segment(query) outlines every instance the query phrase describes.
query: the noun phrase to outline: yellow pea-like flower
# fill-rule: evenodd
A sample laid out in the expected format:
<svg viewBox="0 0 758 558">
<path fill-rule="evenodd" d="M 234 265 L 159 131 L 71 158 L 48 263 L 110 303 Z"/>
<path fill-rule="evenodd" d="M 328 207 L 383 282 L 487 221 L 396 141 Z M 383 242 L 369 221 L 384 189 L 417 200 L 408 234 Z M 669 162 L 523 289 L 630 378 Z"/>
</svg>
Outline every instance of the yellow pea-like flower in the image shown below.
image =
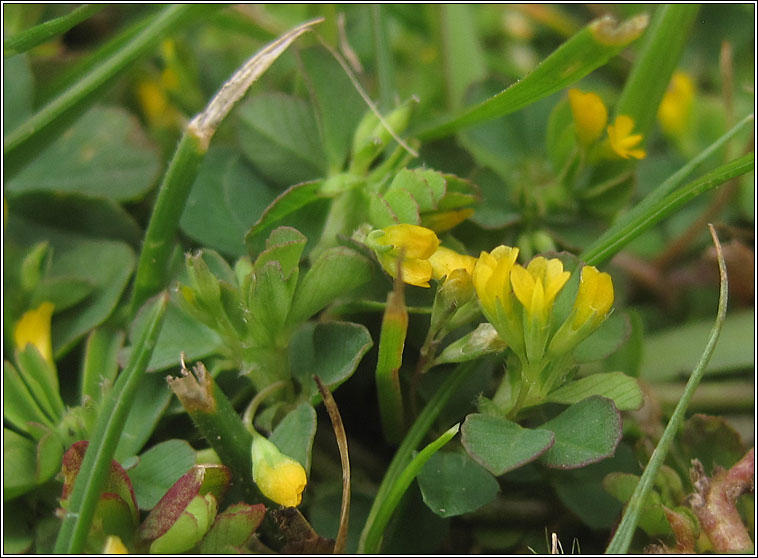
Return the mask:
<svg viewBox="0 0 758 558">
<path fill-rule="evenodd" d="M 440 241 L 432 230 L 417 225 L 405 224 L 398 224 L 370 233 L 367 240 L 369 245 L 375 252 L 380 263 L 385 271 L 394 278 L 397 273 L 397 260 L 402 257 L 401 266 L 402 279 L 406 283 L 417 286 L 430 287 L 429 282 L 433 275 L 432 265 L 429 260 L 439 247 Z"/>
<path fill-rule="evenodd" d="M 54 305 L 50 302 L 43 302 L 40 306 L 24 313 L 16 324 L 14 331 L 14 342 L 17 348 L 23 350 L 29 342 L 34 345 L 39 351 L 42 356 L 52 365 L 54 364 L 52 352 L 51 335 L 51 321 L 54 309 Z"/>
<path fill-rule="evenodd" d="M 586 323 L 590 323 L 594 326 L 599 325 L 607 316 L 614 302 L 614 290 L 611 277 L 608 273 L 600 272 L 593 266 L 583 266 L 581 273 L 579 289 L 574 304 L 575 315 L 574 313 L 573 327 L 577 329 Z"/>
<path fill-rule="evenodd" d="M 254 435 L 251 451 L 253 466 L 253 478 L 259 489 L 266 497 L 283 506 L 292 507 L 299 505 L 302 499 L 302 494 L 307 484 L 307 479 L 305 471 L 301 464 L 295 460 L 281 453 L 273 443 L 261 435 Z"/>
<path fill-rule="evenodd" d="M 609 142 L 612 149 L 618 156 L 627 159 L 631 158 L 641 159 L 646 156 L 645 150 L 636 147 L 643 141 L 643 134 L 631 134 L 635 124 L 633 119 L 627 115 L 621 115 L 615 118 L 614 124 L 608 126 L 607 130 Z"/>
<path fill-rule="evenodd" d="M 516 264 L 511 271 L 511 282 L 514 293 L 529 315 L 542 321 L 546 320 L 558 293 L 568 280 L 570 273 L 563 270 L 563 263 L 557 259 L 549 259 L 539 256 L 532 259 L 526 268 Z"/>
<path fill-rule="evenodd" d="M 607 109 L 601 98 L 596 94 L 591 92 L 585 93 L 577 89 L 570 89 L 568 93 L 569 101 L 574 121 L 577 134 L 581 143 L 585 145 L 589 145 L 600 138 L 606 126 L 608 117 Z"/>
</svg>

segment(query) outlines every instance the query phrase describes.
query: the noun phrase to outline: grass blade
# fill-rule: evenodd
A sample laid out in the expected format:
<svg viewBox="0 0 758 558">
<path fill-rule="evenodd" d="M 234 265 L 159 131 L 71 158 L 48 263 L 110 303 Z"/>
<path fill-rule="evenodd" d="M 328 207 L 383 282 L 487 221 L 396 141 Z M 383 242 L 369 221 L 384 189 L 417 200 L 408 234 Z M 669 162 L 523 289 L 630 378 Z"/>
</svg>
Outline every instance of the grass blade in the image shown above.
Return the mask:
<svg viewBox="0 0 758 558">
<path fill-rule="evenodd" d="M 172 5 L 166 7 L 143 29 L 128 42 L 57 97 L 51 101 L 6 136 L 4 144 L 4 158 L 6 180 L 33 158 L 35 154 L 64 131 L 67 126 L 97 100 L 112 83 L 114 79 L 120 76 L 131 63 L 151 51 L 163 37 L 172 32 L 191 16 L 210 8 L 200 5 Z"/>
<path fill-rule="evenodd" d="M 421 442 L 428 431 L 445 406 L 452 395 L 456 392 L 463 381 L 470 373 L 474 365 L 473 363 L 464 363 L 457 367 L 438 389 L 419 415 L 398 448 L 387 470 L 376 495 L 361 535 L 358 551 L 365 552 L 365 542 L 370 532 L 373 532 L 378 513 L 403 470 L 412 459 L 412 454 Z"/>
<path fill-rule="evenodd" d="M 616 115 L 629 115 L 635 121 L 635 133 L 640 133 L 646 136 L 655 121 L 658 107 L 680 58 L 699 7 L 695 4 L 665 4 L 658 6 L 649 26 L 642 39 L 638 56 L 625 84 L 615 108 Z"/>
<path fill-rule="evenodd" d="M 150 310 L 146 328 L 136 345 L 128 365 L 119 376 L 102 407 L 99 415 L 71 495 L 68 507 L 57 538 L 54 553 L 59 554 L 82 554 L 103 484 L 110 469 L 111 462 L 136 393 L 139 382 L 147 367 L 160 332 L 168 301 L 168 294 L 163 294 Z"/>
<path fill-rule="evenodd" d="M 524 78 L 500 93 L 469 109 L 445 123 L 427 128 L 416 134 L 420 139 L 427 140 L 439 138 L 475 124 L 504 116 L 552 94 L 574 83 L 604 64 L 625 47 L 640 36 L 647 25 L 648 19 L 647 14 L 642 14 L 617 25 L 614 19 L 608 16 L 593 21 L 552 53 Z"/>
<path fill-rule="evenodd" d="M 65 15 L 43 23 L 5 39 L 3 43 L 4 52 L 3 57 L 9 57 L 24 52 L 53 38 L 60 35 L 99 12 L 106 5 L 100 4 L 83 4 Z"/>
<path fill-rule="evenodd" d="M 754 169 L 754 154 L 750 153 L 717 168 L 698 179 L 683 186 L 651 204 L 645 204 L 644 211 L 635 212 L 635 216 L 610 229 L 595 243 L 579 256 L 581 260 L 590 265 L 598 265 L 614 255 L 629 242 L 697 196 L 716 187 L 733 178 L 750 171 Z"/>
<path fill-rule="evenodd" d="M 384 530 L 400 500 L 425 463 L 443 446 L 447 443 L 457 434 L 460 425 L 457 423 L 419 452 L 401 472 L 389 488 L 386 496 L 377 510 L 369 529 L 365 534 L 361 552 L 372 554 L 379 553 Z"/>
<path fill-rule="evenodd" d="M 703 353 L 688 381 L 684 392 L 676 407 L 630 500 L 619 526 L 606 550 L 606 554 L 623 554 L 627 553 L 646 497 L 654 483 L 658 472 L 666 457 L 676 435 L 683 422 L 686 410 L 703 375 L 718 340 L 726 314 L 728 294 L 728 283 L 723 253 L 713 226 L 708 225 L 717 251 L 720 279 L 719 303 L 716 320 Z"/>
</svg>

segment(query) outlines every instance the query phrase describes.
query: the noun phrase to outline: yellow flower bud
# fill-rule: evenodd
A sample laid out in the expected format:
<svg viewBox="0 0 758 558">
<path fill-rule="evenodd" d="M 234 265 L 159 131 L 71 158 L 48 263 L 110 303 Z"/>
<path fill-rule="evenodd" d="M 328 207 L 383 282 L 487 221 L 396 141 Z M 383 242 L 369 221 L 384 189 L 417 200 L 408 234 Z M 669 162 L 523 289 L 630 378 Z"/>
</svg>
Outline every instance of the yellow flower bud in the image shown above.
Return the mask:
<svg viewBox="0 0 758 558">
<path fill-rule="evenodd" d="M 582 144 L 589 145 L 598 139 L 602 134 L 607 122 L 608 116 L 607 110 L 601 98 L 596 93 L 584 93 L 577 89 L 571 89 L 568 93 L 569 100 L 577 134 Z"/>
<path fill-rule="evenodd" d="M 307 480 L 305 471 L 301 464 L 293 459 L 281 453 L 272 442 L 260 435 L 254 435 L 251 451 L 253 466 L 253 479 L 264 496 L 281 505 L 291 507 L 299 505 L 301 501 L 303 492 L 307 484 Z"/>
<path fill-rule="evenodd" d="M 429 259 L 432 269 L 433 278 L 440 281 L 443 277 L 448 276 L 456 269 L 463 269 L 470 274 L 473 273 L 476 260 L 474 257 L 460 254 L 448 248 L 440 246 Z"/>
<path fill-rule="evenodd" d="M 397 260 L 402 257 L 401 268 L 403 282 L 416 286 L 429 287 L 429 281 L 432 277 L 432 265 L 428 259 L 437 251 L 440 242 L 435 233 L 429 229 L 415 225 L 407 224 L 400 224 L 387 227 L 378 231 L 372 231 L 367 239 L 369 246 L 376 252 L 378 260 L 386 272 L 394 278 L 397 273 Z"/>
<path fill-rule="evenodd" d="M 645 150 L 636 148 L 643 140 L 642 134 L 631 134 L 635 124 L 633 119 L 626 115 L 621 115 L 615 118 L 614 124 L 608 126 L 607 130 L 609 142 L 612 149 L 618 156 L 628 160 L 631 157 L 638 159 L 643 159 L 646 155 Z"/>
<path fill-rule="evenodd" d="M 43 302 L 40 306 L 35 309 L 25 312 L 16 324 L 14 331 L 14 342 L 17 348 L 23 350 L 29 342 L 34 345 L 39 351 L 42 356 L 52 365 L 54 364 L 52 352 L 51 337 L 51 320 L 54 309 L 54 305 L 50 302 Z"/>
<path fill-rule="evenodd" d="M 556 296 L 568 280 L 570 273 L 563 270 L 563 263 L 557 259 L 549 259 L 539 256 L 532 259 L 526 268 L 516 264 L 511 271 L 511 282 L 514 293 L 530 316 L 546 321 Z"/>
<path fill-rule="evenodd" d="M 686 129 L 687 121 L 691 111 L 695 93 L 695 86 L 693 81 L 689 75 L 680 71 L 676 71 L 673 76 L 667 91 L 664 96 L 658 109 L 657 116 L 662 129 L 666 134 L 673 135 L 679 135 Z"/>
<path fill-rule="evenodd" d="M 574 305 L 575 314 L 572 326 L 577 329 L 586 323 L 597 325 L 605 319 L 614 301 L 614 291 L 611 277 L 608 273 L 600 272 L 593 266 L 583 266 L 581 273 L 581 278 L 578 292 Z"/>
</svg>

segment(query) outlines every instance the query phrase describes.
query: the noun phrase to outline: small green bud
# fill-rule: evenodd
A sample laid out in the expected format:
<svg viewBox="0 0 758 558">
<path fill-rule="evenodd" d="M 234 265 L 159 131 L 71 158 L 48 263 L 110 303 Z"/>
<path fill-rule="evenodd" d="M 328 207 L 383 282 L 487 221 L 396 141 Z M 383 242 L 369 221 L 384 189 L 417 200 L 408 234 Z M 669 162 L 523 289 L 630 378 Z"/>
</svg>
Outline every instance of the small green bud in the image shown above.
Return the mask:
<svg viewBox="0 0 758 558">
<path fill-rule="evenodd" d="M 212 307 L 218 304 L 220 300 L 220 288 L 218 280 L 203 259 L 202 254 L 199 252 L 193 255 L 189 253 L 186 258 L 186 267 L 193 287 L 200 302 Z"/>
<path fill-rule="evenodd" d="M 369 111 L 363 118 L 356 129 L 354 136 L 352 148 L 352 161 L 350 172 L 354 174 L 362 174 L 368 169 L 373 161 L 378 157 L 393 138 L 391 130 L 396 134 L 402 133 L 407 127 L 413 110 L 413 106 L 417 102 L 417 98 L 411 98 L 384 117 L 386 127 L 380 120 L 373 111 Z"/>
</svg>

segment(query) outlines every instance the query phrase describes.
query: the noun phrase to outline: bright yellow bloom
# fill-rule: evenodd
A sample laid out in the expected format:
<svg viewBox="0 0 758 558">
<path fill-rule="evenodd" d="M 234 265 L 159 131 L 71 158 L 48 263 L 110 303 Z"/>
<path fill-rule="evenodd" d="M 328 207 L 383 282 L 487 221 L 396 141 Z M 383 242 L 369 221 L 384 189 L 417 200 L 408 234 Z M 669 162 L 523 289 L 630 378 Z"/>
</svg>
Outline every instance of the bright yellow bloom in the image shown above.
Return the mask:
<svg viewBox="0 0 758 558">
<path fill-rule="evenodd" d="M 642 134 L 631 134 L 635 124 L 633 119 L 626 115 L 621 115 L 616 117 L 614 124 L 608 126 L 607 130 L 610 146 L 617 155 L 625 159 L 632 157 L 640 160 L 646 156 L 645 150 L 636 148 L 643 140 Z"/>
<path fill-rule="evenodd" d="M 676 135 L 680 134 L 685 130 L 692 107 L 695 93 L 695 86 L 693 81 L 689 75 L 680 71 L 674 73 L 671 81 L 658 109 L 657 117 L 664 132 L 671 135 Z"/>
<path fill-rule="evenodd" d="M 477 259 L 471 256 L 460 254 L 448 248 L 440 246 L 429 259 L 432 269 L 433 278 L 440 281 L 443 277 L 448 276 L 456 269 L 463 269 L 472 275 Z"/>
<path fill-rule="evenodd" d="M 14 341 L 17 348 L 23 350 L 30 343 L 34 345 L 39 351 L 42 356 L 52 365 L 54 364 L 52 352 L 51 337 L 51 320 L 55 306 L 50 302 L 43 302 L 40 306 L 35 309 L 25 312 L 16 324 L 14 331 Z"/>
<path fill-rule="evenodd" d="M 519 253 L 519 249 L 502 245 L 497 247 L 490 253 L 482 252 L 475 265 L 472 277 L 475 289 L 484 313 L 491 322 L 497 315 L 497 309 L 498 305 L 505 309 L 510 309 L 510 274 Z"/>
<path fill-rule="evenodd" d="M 307 479 L 305 471 L 301 464 L 293 459 L 281 453 L 273 443 L 261 435 L 254 435 L 251 451 L 253 466 L 253 479 L 264 496 L 281 505 L 291 507 L 299 505 L 302 499 L 302 494 L 307 484 Z"/>
<path fill-rule="evenodd" d="M 397 273 L 397 262 L 402 257 L 401 267 L 402 279 L 405 283 L 417 286 L 429 287 L 429 281 L 432 277 L 432 265 L 428 259 L 437 251 L 440 242 L 435 233 L 429 229 L 415 225 L 407 224 L 390 225 L 380 231 L 373 231 L 368 238 L 369 245 L 373 248 L 381 265 L 387 273 L 394 277 Z"/>
<path fill-rule="evenodd" d="M 529 315 L 544 321 L 546 320 L 558 293 L 568 280 L 570 273 L 563 270 L 563 263 L 557 259 L 549 259 L 539 256 L 532 259 L 526 268 L 517 264 L 513 267 L 510 278 L 514 293 Z"/>
<path fill-rule="evenodd" d="M 611 277 L 608 273 L 600 272 L 593 266 L 583 266 L 581 273 L 581 278 L 578 292 L 574 305 L 575 316 L 573 322 L 573 328 L 577 329 L 586 323 L 592 322 L 596 326 L 605 319 L 614 301 L 614 291 Z"/>
<path fill-rule="evenodd" d="M 601 98 L 596 93 L 584 93 L 577 89 L 570 89 L 568 93 L 569 100 L 577 134 L 582 144 L 589 145 L 598 139 L 602 134 L 607 123 L 608 113 L 606 108 Z"/>
<path fill-rule="evenodd" d="M 476 213 L 472 208 L 462 209 L 445 211 L 438 211 L 424 214 L 421 218 L 421 225 L 430 229 L 437 233 L 448 231 Z"/>
<path fill-rule="evenodd" d="M 102 554 L 129 554 L 128 550 L 119 537 L 114 535 L 109 535 L 106 539 Z"/>
</svg>

